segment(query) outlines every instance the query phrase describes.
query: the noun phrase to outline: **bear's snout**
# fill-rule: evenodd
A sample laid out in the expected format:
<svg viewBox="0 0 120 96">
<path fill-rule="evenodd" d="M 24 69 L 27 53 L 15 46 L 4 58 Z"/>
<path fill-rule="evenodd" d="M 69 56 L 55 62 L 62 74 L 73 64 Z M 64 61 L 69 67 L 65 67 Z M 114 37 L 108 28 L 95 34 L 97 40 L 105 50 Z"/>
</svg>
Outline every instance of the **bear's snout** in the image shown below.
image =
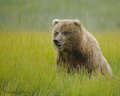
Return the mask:
<svg viewBox="0 0 120 96">
<path fill-rule="evenodd" d="M 58 41 L 59 40 L 55 39 L 52 41 L 56 44 L 54 45 L 58 45 Z"/>
<path fill-rule="evenodd" d="M 53 41 L 56 46 L 58 47 L 59 51 L 63 51 L 65 47 L 64 45 L 60 40 L 54 39 Z"/>
</svg>

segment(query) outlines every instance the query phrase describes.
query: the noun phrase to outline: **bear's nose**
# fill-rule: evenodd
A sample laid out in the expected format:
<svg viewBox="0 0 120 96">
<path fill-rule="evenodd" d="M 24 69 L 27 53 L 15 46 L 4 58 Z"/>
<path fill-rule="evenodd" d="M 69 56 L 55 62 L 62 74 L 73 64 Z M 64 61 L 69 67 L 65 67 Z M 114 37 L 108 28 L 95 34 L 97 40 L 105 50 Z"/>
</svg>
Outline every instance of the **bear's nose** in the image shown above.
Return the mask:
<svg viewBox="0 0 120 96">
<path fill-rule="evenodd" d="M 59 40 L 55 39 L 52 41 L 57 45 L 58 45 L 58 41 Z"/>
</svg>

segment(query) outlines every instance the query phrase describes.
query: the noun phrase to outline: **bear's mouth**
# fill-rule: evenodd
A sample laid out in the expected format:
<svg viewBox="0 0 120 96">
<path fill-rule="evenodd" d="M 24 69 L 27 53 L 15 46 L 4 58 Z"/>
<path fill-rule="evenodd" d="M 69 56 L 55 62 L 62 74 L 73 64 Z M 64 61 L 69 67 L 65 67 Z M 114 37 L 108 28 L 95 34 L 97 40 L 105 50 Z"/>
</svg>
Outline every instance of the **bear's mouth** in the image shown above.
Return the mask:
<svg viewBox="0 0 120 96">
<path fill-rule="evenodd" d="M 57 45 L 58 49 L 61 51 L 63 51 L 65 47 L 63 46 L 65 45 Z"/>
</svg>

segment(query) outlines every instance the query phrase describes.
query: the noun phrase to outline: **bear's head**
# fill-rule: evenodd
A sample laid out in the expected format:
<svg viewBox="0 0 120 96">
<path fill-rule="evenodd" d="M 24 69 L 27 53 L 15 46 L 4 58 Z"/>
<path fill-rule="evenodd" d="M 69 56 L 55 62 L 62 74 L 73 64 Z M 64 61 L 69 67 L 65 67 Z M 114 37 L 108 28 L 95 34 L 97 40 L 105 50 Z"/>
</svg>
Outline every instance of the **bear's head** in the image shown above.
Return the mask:
<svg viewBox="0 0 120 96">
<path fill-rule="evenodd" d="M 56 46 L 59 51 L 69 50 L 70 51 L 75 50 L 79 44 L 79 42 L 82 36 L 81 24 L 79 20 L 74 20 L 68 19 L 62 20 L 58 19 L 54 19 L 53 22 L 53 29 L 52 38 L 53 46 Z"/>
</svg>

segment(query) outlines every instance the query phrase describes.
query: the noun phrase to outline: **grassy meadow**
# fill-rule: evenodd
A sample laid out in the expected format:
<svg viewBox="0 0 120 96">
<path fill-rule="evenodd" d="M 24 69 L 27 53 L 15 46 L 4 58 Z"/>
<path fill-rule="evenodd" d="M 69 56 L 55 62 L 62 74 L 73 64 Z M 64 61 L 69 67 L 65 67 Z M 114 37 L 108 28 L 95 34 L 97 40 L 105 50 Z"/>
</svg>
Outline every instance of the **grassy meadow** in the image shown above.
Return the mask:
<svg viewBox="0 0 120 96">
<path fill-rule="evenodd" d="M 120 27 L 120 18 L 119 20 L 120 14 L 120 0 L 49 0 L 51 1 L 45 0 L 0 0 L 0 29 L 3 30 L 10 30 L 14 29 L 19 30 L 34 30 L 42 30 L 51 29 L 51 23 L 53 19 L 80 19 L 83 25 L 89 29 L 92 30 L 98 30 L 112 29 L 110 30 L 119 29 Z"/>
<path fill-rule="evenodd" d="M 120 0 L 48 0 L 0 0 L 0 96 L 120 96 Z M 51 40 L 52 35 L 51 31 L 52 27 L 52 19 L 80 19 L 82 25 L 96 37 L 98 41 L 103 54 L 108 61 L 113 71 L 113 78 L 104 77 L 100 76 L 92 76 L 90 80 L 85 74 L 80 74 L 76 73 L 72 74 L 68 74 L 62 71 L 59 73 L 56 72 L 55 61 L 55 51 L 52 46 Z"/>
<path fill-rule="evenodd" d="M 111 66 L 111 67 L 113 71 L 113 78 L 104 77 L 98 76 L 92 76 L 91 79 L 90 79 L 84 75 L 76 73 L 74 74 L 68 74 L 64 72 L 57 73 L 56 71 L 55 62 L 55 52 L 52 46 L 51 41 L 51 32 L 26 32 L 28 31 L 20 32 L 0 32 L 0 95 L 3 96 L 17 96 L 15 95 L 22 96 L 119 96 L 120 94 L 120 42 L 120 37 L 119 39 L 120 34 L 120 30 L 117 30 L 113 32 L 107 30 L 101 33 L 99 32 L 92 32 L 92 34 L 96 37 L 98 41 L 104 56 L 105 56 Z"/>
</svg>

